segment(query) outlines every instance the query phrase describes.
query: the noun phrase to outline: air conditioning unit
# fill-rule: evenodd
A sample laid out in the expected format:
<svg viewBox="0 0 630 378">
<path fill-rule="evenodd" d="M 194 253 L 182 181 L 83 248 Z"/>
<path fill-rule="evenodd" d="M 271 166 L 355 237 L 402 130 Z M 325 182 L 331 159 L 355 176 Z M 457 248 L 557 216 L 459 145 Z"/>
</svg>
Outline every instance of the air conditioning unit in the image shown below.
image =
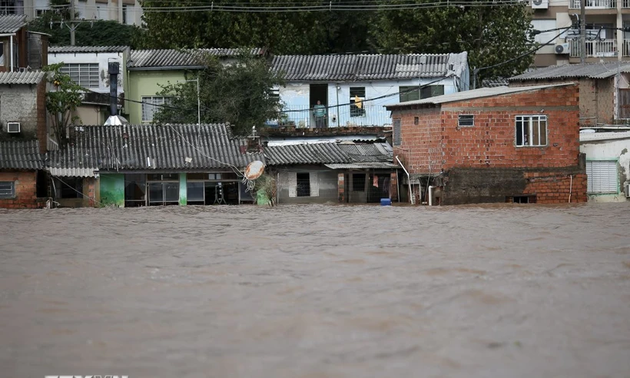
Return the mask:
<svg viewBox="0 0 630 378">
<path fill-rule="evenodd" d="M 562 44 L 557 44 L 555 47 L 555 53 L 558 54 L 569 54 L 570 47 L 570 43 L 560 43 Z"/>
<path fill-rule="evenodd" d="M 548 9 L 549 1 L 550 0 L 532 0 L 531 3 L 532 10 L 533 9 Z"/>
<path fill-rule="evenodd" d="M 7 122 L 7 132 L 10 133 L 20 133 L 20 122 Z"/>
</svg>

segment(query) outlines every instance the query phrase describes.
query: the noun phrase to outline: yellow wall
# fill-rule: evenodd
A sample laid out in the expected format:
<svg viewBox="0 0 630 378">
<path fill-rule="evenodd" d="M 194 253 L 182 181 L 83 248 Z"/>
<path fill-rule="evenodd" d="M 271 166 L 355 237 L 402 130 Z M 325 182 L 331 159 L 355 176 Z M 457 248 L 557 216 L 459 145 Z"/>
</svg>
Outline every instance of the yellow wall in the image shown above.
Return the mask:
<svg viewBox="0 0 630 378">
<path fill-rule="evenodd" d="M 186 78 L 183 70 L 161 71 L 148 71 L 130 70 L 128 73 L 128 87 L 125 93 L 125 98 L 129 101 L 125 101 L 125 112 L 129 114 L 129 122 L 132 124 L 142 124 L 142 105 L 140 102 L 143 96 L 154 96 L 162 90 L 160 85 L 166 85 L 170 83 L 184 82 Z"/>
</svg>

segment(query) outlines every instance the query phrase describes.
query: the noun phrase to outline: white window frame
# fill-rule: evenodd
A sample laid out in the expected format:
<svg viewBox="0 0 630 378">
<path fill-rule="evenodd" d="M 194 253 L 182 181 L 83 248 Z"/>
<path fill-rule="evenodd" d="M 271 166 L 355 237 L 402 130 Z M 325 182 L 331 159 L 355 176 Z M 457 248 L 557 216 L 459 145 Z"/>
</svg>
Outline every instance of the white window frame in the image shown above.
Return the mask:
<svg viewBox="0 0 630 378">
<path fill-rule="evenodd" d="M 162 105 L 169 104 L 171 99 L 170 97 L 162 96 L 142 96 L 141 100 L 142 102 L 142 123 L 149 123 L 153 122 L 154 117 L 157 112 L 161 109 Z"/>
<path fill-rule="evenodd" d="M 66 63 L 61 67 L 60 72 L 69 75 L 73 82 L 84 88 L 100 88 L 100 68 L 98 63 Z"/>
<path fill-rule="evenodd" d="M 618 194 L 619 192 L 618 167 L 617 169 L 618 159 L 601 159 L 597 160 L 586 160 L 587 186 L 587 194 Z"/>
<path fill-rule="evenodd" d="M 516 147 L 544 147 L 548 145 L 548 117 L 545 115 L 517 115 L 515 118 L 515 138 L 514 142 Z M 523 122 L 523 127 L 521 127 L 521 144 L 518 143 L 518 123 Z M 533 137 L 533 134 L 534 127 L 538 127 L 538 135 L 539 139 L 536 144 Z M 544 133 L 541 133 L 541 121 L 544 121 Z M 541 136 L 544 135 L 544 143 L 541 143 Z M 528 133 L 524 134 L 527 128 Z M 539 122 L 534 123 L 535 120 Z"/>
<path fill-rule="evenodd" d="M 13 181 L 0 181 L 0 199 L 11 199 L 15 198 L 15 182 Z"/>
</svg>

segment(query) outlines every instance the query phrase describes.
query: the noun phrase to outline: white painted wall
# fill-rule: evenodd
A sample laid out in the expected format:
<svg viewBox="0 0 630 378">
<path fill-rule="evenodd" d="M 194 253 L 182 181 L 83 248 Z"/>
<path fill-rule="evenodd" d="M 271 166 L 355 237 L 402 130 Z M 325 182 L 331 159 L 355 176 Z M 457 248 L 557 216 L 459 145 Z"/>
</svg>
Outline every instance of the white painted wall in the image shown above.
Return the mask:
<svg viewBox="0 0 630 378">
<path fill-rule="evenodd" d="M 62 62 L 69 64 L 78 63 L 98 63 L 99 65 L 100 79 L 98 88 L 88 88 L 91 90 L 101 93 L 109 93 L 109 80 L 108 63 L 111 61 L 120 63 L 120 69 L 118 77 L 118 93 L 119 95 L 125 91 L 123 87 L 125 72 L 125 52 L 107 52 L 105 53 L 48 53 L 48 60 L 49 64 L 54 64 Z"/>
<path fill-rule="evenodd" d="M 619 194 L 609 194 L 589 195 L 589 201 L 602 202 L 624 202 L 628 200 L 625 197 L 623 189 L 630 181 L 630 132 L 616 133 L 612 132 L 604 134 L 609 136 L 625 136 L 625 139 L 594 140 L 584 141 L 585 137 L 581 136 L 580 152 L 585 153 L 587 160 L 618 160 L 619 186 Z M 605 135 L 602 133 L 597 133 L 596 136 Z"/>
</svg>

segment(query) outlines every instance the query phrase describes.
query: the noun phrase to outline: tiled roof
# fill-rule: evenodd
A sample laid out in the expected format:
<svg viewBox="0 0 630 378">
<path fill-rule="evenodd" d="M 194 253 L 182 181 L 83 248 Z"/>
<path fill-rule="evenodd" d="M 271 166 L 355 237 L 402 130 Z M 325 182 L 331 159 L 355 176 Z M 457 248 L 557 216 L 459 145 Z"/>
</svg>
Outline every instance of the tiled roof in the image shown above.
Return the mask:
<svg viewBox="0 0 630 378">
<path fill-rule="evenodd" d="M 276 146 L 267 146 L 264 151 L 268 165 L 314 164 L 341 163 L 348 163 L 352 162 L 350 156 L 343 152 L 337 143 L 312 143 L 310 144 L 300 144 Z"/>
<path fill-rule="evenodd" d="M 96 169 L 100 171 L 161 170 L 186 170 L 220 168 L 227 168 L 231 165 L 241 169 L 252 161 L 265 159 L 260 153 L 241 153 L 240 145 L 245 145 L 244 140 L 233 137 L 228 124 L 205 124 L 199 125 L 188 124 L 184 125 L 138 125 L 90 126 L 74 127 L 72 142 L 64 151 L 50 151 L 50 168 L 77 168 Z"/>
<path fill-rule="evenodd" d="M 128 64 L 128 69 L 144 69 L 157 68 L 166 69 L 199 67 L 203 67 L 203 56 L 210 55 L 220 57 L 227 57 L 239 55 L 241 49 L 213 48 L 210 49 L 180 50 L 171 49 L 153 50 L 132 50 Z M 258 48 L 250 50 L 253 55 L 262 55 L 265 50 Z"/>
<path fill-rule="evenodd" d="M 572 85 L 575 83 L 570 82 L 568 83 L 533 86 L 509 87 L 483 88 L 459 92 L 451 94 L 427 98 L 426 99 L 404 102 L 384 106 L 388 109 L 403 108 L 403 107 L 419 105 L 436 105 L 446 103 L 472 100 L 479 98 L 513 94 L 522 92 L 535 91 L 551 88 Z"/>
<path fill-rule="evenodd" d="M 15 33 L 23 27 L 27 25 L 26 16 L 24 15 L 0 15 L 0 33 L 4 34 L 5 33 Z"/>
<path fill-rule="evenodd" d="M 17 84 L 23 84 L 27 85 L 32 84 L 38 84 L 45 77 L 46 73 L 41 71 L 34 71 L 28 72 L 0 72 L 0 83 L 5 85 L 10 84 L 14 85 Z"/>
<path fill-rule="evenodd" d="M 626 73 L 630 73 L 630 63 L 626 62 L 619 63 L 616 62 L 612 63 L 598 63 L 576 64 L 570 64 L 546 67 L 537 69 L 507 79 L 512 82 L 514 81 L 537 80 L 560 79 L 591 78 L 606 78 L 614 76 L 619 72 Z"/>
<path fill-rule="evenodd" d="M 54 46 L 48 48 L 48 53 L 94 53 L 117 52 L 124 52 L 129 47 L 125 46 Z"/>
<path fill-rule="evenodd" d="M 269 165 L 317 164 L 340 164 L 363 163 L 391 162 L 393 158 L 391 146 L 387 142 L 379 143 L 326 142 L 321 143 L 308 143 L 285 145 L 267 146 L 264 151 Z"/>
<path fill-rule="evenodd" d="M 38 140 L 31 140 L 29 141 L 0 141 L 0 169 L 38 170 L 43 168 L 42 156 L 39 152 Z"/>
<path fill-rule="evenodd" d="M 467 66 L 467 52 L 457 54 L 423 54 L 389 55 L 356 54 L 340 55 L 285 55 L 275 56 L 272 60 L 271 67 L 274 72 L 283 72 L 285 80 L 294 81 L 358 81 L 396 79 L 431 78 L 444 77 L 452 73 L 458 76 Z"/>
</svg>

